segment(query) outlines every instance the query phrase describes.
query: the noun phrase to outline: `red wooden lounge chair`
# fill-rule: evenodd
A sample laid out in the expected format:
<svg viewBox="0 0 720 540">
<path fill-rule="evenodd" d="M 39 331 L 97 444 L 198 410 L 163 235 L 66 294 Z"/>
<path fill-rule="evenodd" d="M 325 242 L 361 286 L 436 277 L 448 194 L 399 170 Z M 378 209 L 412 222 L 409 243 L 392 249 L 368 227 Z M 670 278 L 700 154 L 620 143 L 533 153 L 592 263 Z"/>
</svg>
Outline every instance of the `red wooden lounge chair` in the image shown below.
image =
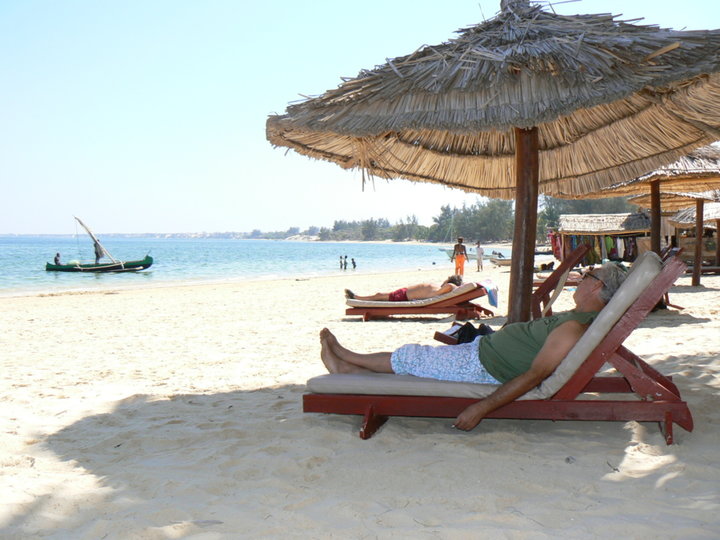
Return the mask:
<svg viewBox="0 0 720 540">
<path fill-rule="evenodd" d="M 662 249 L 660 255 L 662 261 L 664 262 L 668 260 L 673 257 L 679 256 L 683 249 L 684 248 L 680 248 L 669 246 Z M 669 292 L 666 291 L 663 297 L 663 301 L 667 307 L 672 307 L 681 311 L 684 307 L 671 303 L 669 297 Z"/>
<path fill-rule="evenodd" d="M 383 318 L 392 315 L 421 314 L 452 314 L 459 320 L 495 315 L 492 311 L 472 302 L 472 300 L 488 295 L 488 289 L 480 283 L 466 283 L 448 293 L 427 299 L 400 302 L 382 301 L 372 301 L 353 299 L 347 299 L 345 303 L 349 306 L 346 311 L 346 315 L 361 315 L 365 321 L 375 318 Z"/>
<path fill-rule="evenodd" d="M 655 253 L 646 253 L 639 260 L 625 282 L 553 374 L 537 387 L 518 399 L 490 413 L 486 418 L 571 420 L 658 421 L 667 444 L 673 444 L 673 422 L 690 432 L 693 428 L 692 417 L 675 384 L 623 346 L 623 342 L 653 308 L 687 266 L 675 257 L 663 265 Z M 439 381 L 417 377 L 382 374 L 329 374 L 310 379 L 303 400 L 304 412 L 312 412 L 363 415 L 360 438 L 369 438 L 391 416 L 431 417 L 454 418 L 466 407 L 492 393 L 497 386 L 466 383 Z M 616 369 L 617 375 L 597 375 L 606 362 Z M 621 398 L 590 396 L 586 393 L 609 394 L 622 394 Z"/>
<path fill-rule="evenodd" d="M 577 281 L 572 282 L 567 279 L 569 273 L 583 258 L 590 248 L 584 244 L 579 246 L 565 258 L 559 266 L 546 278 L 542 280 L 535 280 L 533 284 L 537 287 L 532 294 L 531 309 L 533 319 L 552 314 L 551 306 L 557 296 L 565 286 L 577 286 Z"/>
</svg>

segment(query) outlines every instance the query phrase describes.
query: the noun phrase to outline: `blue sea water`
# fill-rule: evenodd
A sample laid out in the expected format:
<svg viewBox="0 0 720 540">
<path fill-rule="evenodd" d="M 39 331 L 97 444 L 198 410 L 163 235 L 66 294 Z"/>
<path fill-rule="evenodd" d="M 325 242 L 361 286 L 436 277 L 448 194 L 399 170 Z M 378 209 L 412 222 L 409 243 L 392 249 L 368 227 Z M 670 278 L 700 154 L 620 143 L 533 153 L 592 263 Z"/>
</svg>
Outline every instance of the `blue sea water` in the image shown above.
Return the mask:
<svg viewBox="0 0 720 540">
<path fill-rule="evenodd" d="M 60 252 L 64 263 L 73 260 L 94 262 L 92 243 L 87 236 L 0 236 L 0 296 L 124 287 L 162 286 L 175 284 L 281 278 L 301 278 L 343 273 L 339 266 L 339 257 L 348 255 L 348 269 L 343 272 L 353 272 L 349 259 L 354 258 L 358 265 L 356 272 L 368 273 L 444 266 L 451 272 L 452 268 L 447 255 L 440 249 L 452 246 L 395 243 L 341 242 L 316 242 L 220 239 L 208 238 L 119 237 L 99 235 L 103 244 L 116 259 L 137 261 L 149 253 L 155 261 L 150 269 L 138 272 L 104 274 L 53 272 L 45 272 L 45 262 L 52 262 L 55 252 Z"/>
</svg>

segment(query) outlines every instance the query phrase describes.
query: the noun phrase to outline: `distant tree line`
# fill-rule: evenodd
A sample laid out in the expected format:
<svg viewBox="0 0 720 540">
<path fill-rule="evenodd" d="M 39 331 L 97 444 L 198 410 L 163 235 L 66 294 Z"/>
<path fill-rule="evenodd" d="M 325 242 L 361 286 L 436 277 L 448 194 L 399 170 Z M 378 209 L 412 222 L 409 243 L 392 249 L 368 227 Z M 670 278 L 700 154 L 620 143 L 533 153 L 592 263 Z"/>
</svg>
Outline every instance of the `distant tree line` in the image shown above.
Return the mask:
<svg viewBox="0 0 720 540">
<path fill-rule="evenodd" d="M 244 238 L 282 239 L 292 236 L 303 235 L 317 237 L 322 241 L 406 241 L 451 242 L 461 236 L 468 242 L 479 241 L 485 243 L 507 241 L 512 239 L 514 223 L 514 211 L 512 201 L 492 199 L 479 200 L 474 204 L 460 208 L 442 206 L 438 216 L 433 217 L 433 224 L 429 226 L 420 225 L 416 216 L 409 216 L 392 225 L 386 218 L 372 218 L 360 221 L 335 221 L 331 228 L 314 226 L 302 230 L 298 227 L 292 227 L 284 231 L 264 232 L 257 230 L 245 234 Z M 560 214 L 591 214 L 632 212 L 636 210 L 625 198 L 574 200 L 567 200 L 541 196 L 539 201 L 538 222 L 538 242 L 545 242 L 547 229 L 557 227 Z"/>
</svg>

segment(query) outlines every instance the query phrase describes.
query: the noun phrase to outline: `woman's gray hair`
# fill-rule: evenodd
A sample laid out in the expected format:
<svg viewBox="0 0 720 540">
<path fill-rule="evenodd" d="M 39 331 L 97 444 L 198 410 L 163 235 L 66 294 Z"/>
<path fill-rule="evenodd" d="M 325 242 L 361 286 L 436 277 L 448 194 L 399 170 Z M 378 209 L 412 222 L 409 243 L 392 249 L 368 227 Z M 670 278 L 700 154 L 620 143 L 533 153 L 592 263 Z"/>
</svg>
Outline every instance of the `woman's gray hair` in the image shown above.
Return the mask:
<svg viewBox="0 0 720 540">
<path fill-rule="evenodd" d="M 600 292 L 599 297 L 606 305 L 622 284 L 627 276 L 628 270 L 620 264 L 612 262 L 606 262 L 601 266 L 594 270 L 593 274 L 602 281 L 603 287 Z"/>
</svg>

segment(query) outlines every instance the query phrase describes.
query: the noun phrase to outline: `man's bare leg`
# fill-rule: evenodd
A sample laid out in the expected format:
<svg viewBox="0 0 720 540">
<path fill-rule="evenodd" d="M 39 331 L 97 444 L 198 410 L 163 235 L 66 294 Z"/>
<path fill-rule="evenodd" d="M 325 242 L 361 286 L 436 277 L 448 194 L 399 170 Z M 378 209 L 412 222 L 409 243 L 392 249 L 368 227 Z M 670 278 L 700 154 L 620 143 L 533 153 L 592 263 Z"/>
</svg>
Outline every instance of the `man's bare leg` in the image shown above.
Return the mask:
<svg viewBox="0 0 720 540">
<path fill-rule="evenodd" d="M 365 296 L 354 295 L 353 298 L 358 300 L 369 301 L 389 301 L 389 293 L 376 293 L 376 294 Z"/>
<path fill-rule="evenodd" d="M 321 351 L 321 359 L 330 373 L 369 373 L 371 370 L 354 365 L 345 361 L 334 352 L 329 341 L 328 336 L 334 337 L 326 327 L 320 331 Z"/>
<path fill-rule="evenodd" d="M 384 352 L 364 354 L 351 351 L 340 344 L 335 336 L 326 328 L 321 331 L 321 342 L 324 338 L 329 347 L 333 357 L 341 362 L 335 365 L 340 369 L 346 369 L 350 366 L 372 372 L 385 373 L 393 373 L 391 366 L 391 352 Z"/>
</svg>

